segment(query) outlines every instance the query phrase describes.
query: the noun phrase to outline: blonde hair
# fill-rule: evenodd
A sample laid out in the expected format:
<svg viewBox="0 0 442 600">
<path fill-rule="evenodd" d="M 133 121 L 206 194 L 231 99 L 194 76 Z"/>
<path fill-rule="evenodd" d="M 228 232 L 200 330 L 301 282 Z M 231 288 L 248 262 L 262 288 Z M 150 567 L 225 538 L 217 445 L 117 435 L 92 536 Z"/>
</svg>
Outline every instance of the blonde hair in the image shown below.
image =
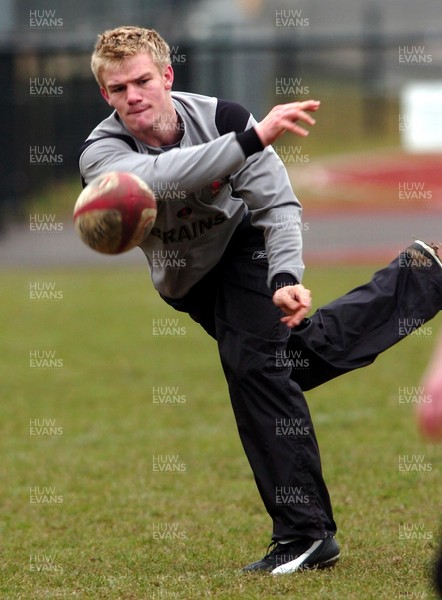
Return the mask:
<svg viewBox="0 0 442 600">
<path fill-rule="evenodd" d="M 99 85 L 103 85 L 101 77 L 103 69 L 120 64 L 127 58 L 140 53 L 149 53 L 154 63 L 161 69 L 171 64 L 169 45 L 165 41 L 155 30 L 142 28 L 133 26 L 123 26 L 112 30 L 108 30 L 98 36 L 92 56 L 91 61 L 91 69 Z"/>
</svg>

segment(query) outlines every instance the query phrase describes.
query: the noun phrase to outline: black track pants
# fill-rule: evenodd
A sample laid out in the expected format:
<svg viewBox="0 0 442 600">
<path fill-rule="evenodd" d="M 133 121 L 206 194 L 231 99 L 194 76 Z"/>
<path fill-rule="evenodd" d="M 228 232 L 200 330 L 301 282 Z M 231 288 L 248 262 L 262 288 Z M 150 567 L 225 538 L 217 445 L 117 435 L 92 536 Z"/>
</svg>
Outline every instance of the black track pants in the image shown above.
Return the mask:
<svg viewBox="0 0 442 600">
<path fill-rule="evenodd" d="M 187 312 L 216 339 L 241 440 L 254 474 L 256 483 L 265 506 L 273 521 L 273 540 L 294 536 L 323 538 L 336 532 L 328 490 L 322 476 L 319 450 L 308 407 L 302 390 L 310 389 L 346 372 L 370 364 L 377 355 L 434 316 L 442 307 L 442 269 L 429 261 L 420 266 L 406 254 L 395 259 L 389 266 L 375 274 L 371 281 L 320 309 L 294 331 L 280 323 L 281 313 L 274 305 L 266 282 L 268 265 L 263 253 L 264 245 L 262 233 L 245 222 L 238 228 L 221 262 L 181 300 L 164 299 L 178 310 Z"/>
</svg>

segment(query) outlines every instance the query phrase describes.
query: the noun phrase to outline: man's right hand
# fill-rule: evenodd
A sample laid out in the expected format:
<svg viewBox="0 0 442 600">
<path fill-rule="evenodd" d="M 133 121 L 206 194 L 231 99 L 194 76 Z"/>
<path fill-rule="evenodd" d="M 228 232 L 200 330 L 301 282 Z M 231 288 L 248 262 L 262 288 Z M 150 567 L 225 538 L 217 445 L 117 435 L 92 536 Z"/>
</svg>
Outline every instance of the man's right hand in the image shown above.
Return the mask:
<svg viewBox="0 0 442 600">
<path fill-rule="evenodd" d="M 289 132 L 302 137 L 309 136 L 309 131 L 297 124 L 297 121 L 302 121 L 309 125 L 314 125 L 316 121 L 309 113 L 317 111 L 320 106 L 320 101 L 312 100 L 307 100 L 300 102 L 294 102 L 275 106 L 262 121 L 255 125 L 255 130 L 263 145 L 268 146 L 286 132 Z"/>
</svg>

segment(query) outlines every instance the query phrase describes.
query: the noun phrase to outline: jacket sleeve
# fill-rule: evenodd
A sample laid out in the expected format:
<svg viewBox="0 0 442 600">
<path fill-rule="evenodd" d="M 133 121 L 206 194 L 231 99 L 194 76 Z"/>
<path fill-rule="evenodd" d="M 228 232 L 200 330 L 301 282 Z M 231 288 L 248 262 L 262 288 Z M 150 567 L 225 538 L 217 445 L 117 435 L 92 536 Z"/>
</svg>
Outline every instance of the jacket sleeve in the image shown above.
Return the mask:
<svg viewBox="0 0 442 600">
<path fill-rule="evenodd" d="M 109 136 L 98 139 L 84 150 L 79 159 L 80 172 L 86 183 L 103 173 L 114 170 L 134 172 L 153 188 L 157 182 L 174 184 L 178 190 L 191 193 L 209 184 L 217 178 L 226 176 L 243 164 L 247 157 L 263 149 L 262 145 L 254 130 L 237 133 L 232 132 L 207 143 L 183 148 L 173 149 L 155 154 L 136 153 L 121 139 Z"/>
</svg>

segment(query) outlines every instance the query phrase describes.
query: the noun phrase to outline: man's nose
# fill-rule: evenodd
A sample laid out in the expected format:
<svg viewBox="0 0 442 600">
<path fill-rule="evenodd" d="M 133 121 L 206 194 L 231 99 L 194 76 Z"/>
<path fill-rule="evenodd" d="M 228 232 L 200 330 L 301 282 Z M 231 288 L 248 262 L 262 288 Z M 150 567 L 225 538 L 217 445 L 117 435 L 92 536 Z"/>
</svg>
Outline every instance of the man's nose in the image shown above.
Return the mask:
<svg viewBox="0 0 442 600">
<path fill-rule="evenodd" d="M 128 85 L 127 88 L 127 101 L 129 104 L 133 104 L 139 102 L 141 98 L 139 91 L 135 85 Z"/>
</svg>

